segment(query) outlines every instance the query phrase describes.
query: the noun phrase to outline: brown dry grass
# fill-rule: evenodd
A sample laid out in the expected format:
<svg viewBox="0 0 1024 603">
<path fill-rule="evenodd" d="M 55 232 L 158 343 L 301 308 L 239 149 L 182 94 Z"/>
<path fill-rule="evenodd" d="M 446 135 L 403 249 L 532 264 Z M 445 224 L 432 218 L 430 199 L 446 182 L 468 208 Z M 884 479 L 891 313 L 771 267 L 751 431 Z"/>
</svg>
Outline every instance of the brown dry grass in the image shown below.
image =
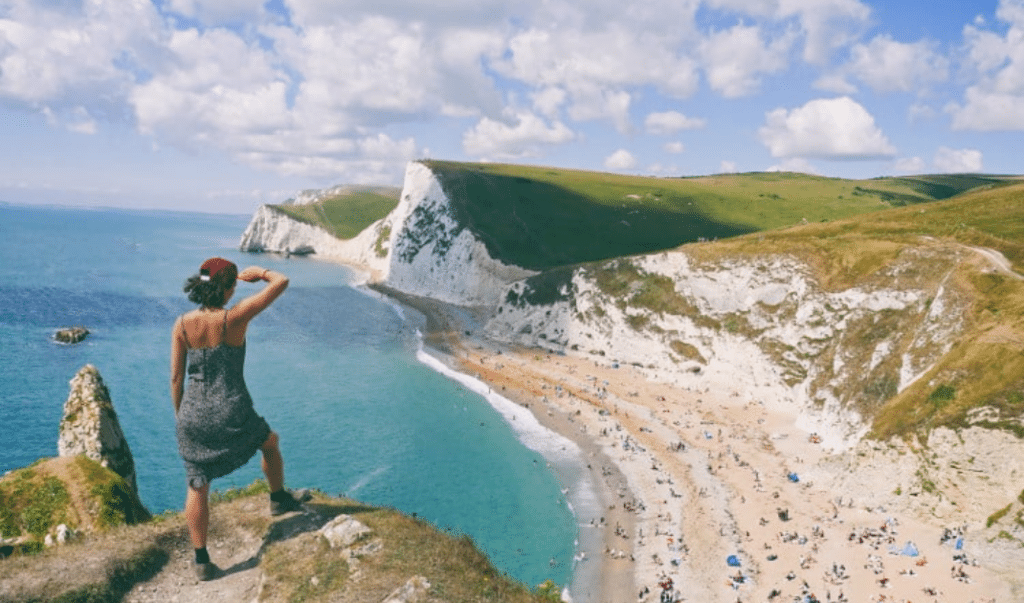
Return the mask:
<svg viewBox="0 0 1024 603">
<path fill-rule="evenodd" d="M 354 501 L 316 495 L 304 513 L 272 518 L 266 513 L 266 496 L 257 488 L 221 496 L 212 503 L 210 545 L 253 551 L 244 580 L 231 580 L 239 596 L 259 592 L 259 601 L 379 601 L 414 576 L 424 576 L 430 584 L 428 601 L 460 602 L 464 601 L 539 602 L 552 600 L 499 573 L 468 538 L 444 533 L 427 523 L 392 510 L 365 506 Z M 48 549 L 37 555 L 16 556 L 0 562 L 0 602 L 111 602 L 138 599 L 137 586 L 145 582 L 146 597 L 173 597 L 190 593 L 202 596 L 204 585 L 212 589 L 224 589 L 224 580 L 182 588 L 182 569 L 188 567 L 191 548 L 182 514 L 169 513 L 141 525 L 121 527 L 83 537 L 64 546 Z M 373 534 L 355 545 L 354 555 L 347 549 L 331 549 L 317 531 L 332 518 L 344 512 L 371 528 Z"/>
</svg>

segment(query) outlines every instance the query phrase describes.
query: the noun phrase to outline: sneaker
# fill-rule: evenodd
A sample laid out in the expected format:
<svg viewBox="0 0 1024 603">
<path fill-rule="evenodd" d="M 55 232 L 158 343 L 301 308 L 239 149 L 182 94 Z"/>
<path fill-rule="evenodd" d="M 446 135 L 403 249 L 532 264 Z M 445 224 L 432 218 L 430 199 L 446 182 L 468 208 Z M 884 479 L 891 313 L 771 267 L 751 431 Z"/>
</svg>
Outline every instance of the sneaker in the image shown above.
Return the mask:
<svg viewBox="0 0 1024 603">
<path fill-rule="evenodd" d="M 196 578 L 200 582 L 212 580 L 221 576 L 221 570 L 215 563 L 195 563 L 194 561 L 193 567 Z"/>
<path fill-rule="evenodd" d="M 277 501 L 271 500 L 270 507 L 271 516 L 275 516 L 295 511 L 302 510 L 302 503 L 309 501 L 312 497 L 311 491 L 304 489 L 293 491 L 285 490 L 289 497 L 286 501 Z"/>
</svg>

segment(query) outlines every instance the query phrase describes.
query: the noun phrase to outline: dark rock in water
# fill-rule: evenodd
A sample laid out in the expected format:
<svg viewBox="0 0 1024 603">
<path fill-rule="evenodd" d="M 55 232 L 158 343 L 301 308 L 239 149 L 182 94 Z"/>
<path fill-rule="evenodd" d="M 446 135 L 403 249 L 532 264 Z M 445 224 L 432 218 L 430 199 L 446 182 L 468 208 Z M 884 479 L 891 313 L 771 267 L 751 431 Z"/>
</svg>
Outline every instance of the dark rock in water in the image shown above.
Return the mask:
<svg viewBox="0 0 1024 603">
<path fill-rule="evenodd" d="M 294 255 L 303 256 L 313 254 L 315 253 L 315 249 L 310 245 L 303 245 L 293 249 L 288 250 L 288 255 Z"/>
<path fill-rule="evenodd" d="M 58 329 L 54 335 L 54 339 L 59 342 L 69 344 L 73 344 L 78 343 L 85 339 L 90 333 L 90 331 L 84 327 L 77 326 L 75 327 L 69 327 Z"/>
<path fill-rule="evenodd" d="M 136 474 L 133 456 L 120 425 L 108 391 L 97 369 L 91 365 L 85 365 L 70 382 L 70 394 L 64 406 L 64 413 L 59 427 L 58 456 L 74 456 L 83 454 L 120 475 L 129 485 L 133 493 L 137 494 Z"/>
</svg>

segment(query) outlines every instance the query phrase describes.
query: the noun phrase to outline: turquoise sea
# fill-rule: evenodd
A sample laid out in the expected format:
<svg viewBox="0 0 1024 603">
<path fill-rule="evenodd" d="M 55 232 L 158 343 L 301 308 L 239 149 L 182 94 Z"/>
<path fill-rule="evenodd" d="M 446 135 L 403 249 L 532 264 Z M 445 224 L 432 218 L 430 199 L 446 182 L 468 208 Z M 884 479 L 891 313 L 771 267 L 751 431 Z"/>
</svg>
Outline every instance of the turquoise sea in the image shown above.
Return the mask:
<svg viewBox="0 0 1024 603">
<path fill-rule="evenodd" d="M 290 290 L 249 327 L 246 377 L 258 410 L 280 434 L 289 487 L 311 487 L 416 514 L 443 529 L 471 536 L 501 571 L 532 586 L 550 578 L 564 586 L 572 580 L 574 547 L 579 531 L 571 506 L 587 498 L 579 462 L 560 440 L 493 398 L 476 382 L 445 371 L 422 350 L 417 329 L 423 318 L 351 285 L 355 275 L 339 265 L 313 259 L 244 254 L 235 249 L 249 216 L 15 206 L 0 204 L 0 420 L 5 441 L 0 448 L 0 474 L 56 454 L 57 432 L 72 376 L 85 364 L 95 364 L 105 380 L 134 455 L 141 498 L 153 513 L 183 508 L 185 478 L 175 443 L 173 411 L 169 396 L 169 332 L 176 316 L 192 308 L 180 288 L 208 256 L 221 255 L 243 266 L 255 264 L 279 270 L 291 278 Z M 261 477 L 258 455 L 243 468 L 213 484 L 215 489 L 246 485 Z M 51 341 L 56 327 L 84 325 L 93 332 L 82 344 L 68 346 Z M 240 296 L 256 285 L 239 284 Z"/>
</svg>

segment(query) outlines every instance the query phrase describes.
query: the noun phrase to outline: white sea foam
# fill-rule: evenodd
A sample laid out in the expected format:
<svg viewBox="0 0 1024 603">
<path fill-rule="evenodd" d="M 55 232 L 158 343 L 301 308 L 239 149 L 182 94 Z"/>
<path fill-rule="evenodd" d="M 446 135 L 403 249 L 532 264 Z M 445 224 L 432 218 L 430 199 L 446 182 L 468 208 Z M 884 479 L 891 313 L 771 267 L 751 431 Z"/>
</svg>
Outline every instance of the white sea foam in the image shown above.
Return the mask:
<svg viewBox="0 0 1024 603">
<path fill-rule="evenodd" d="M 602 544 L 601 529 L 597 527 L 602 507 L 598 493 L 582 449 L 570 439 L 543 426 L 530 411 L 495 392 L 486 383 L 452 369 L 424 350 L 421 344 L 416 356 L 417 360 L 444 376 L 463 385 L 468 390 L 481 396 L 499 413 L 526 447 L 542 455 L 565 491 L 567 507 L 576 519 L 579 530 L 575 544 L 572 584 L 563 591 L 563 600 L 582 603 L 591 599 L 587 596 L 581 596 L 583 585 L 597 585 L 600 579 L 598 571 Z"/>
</svg>

